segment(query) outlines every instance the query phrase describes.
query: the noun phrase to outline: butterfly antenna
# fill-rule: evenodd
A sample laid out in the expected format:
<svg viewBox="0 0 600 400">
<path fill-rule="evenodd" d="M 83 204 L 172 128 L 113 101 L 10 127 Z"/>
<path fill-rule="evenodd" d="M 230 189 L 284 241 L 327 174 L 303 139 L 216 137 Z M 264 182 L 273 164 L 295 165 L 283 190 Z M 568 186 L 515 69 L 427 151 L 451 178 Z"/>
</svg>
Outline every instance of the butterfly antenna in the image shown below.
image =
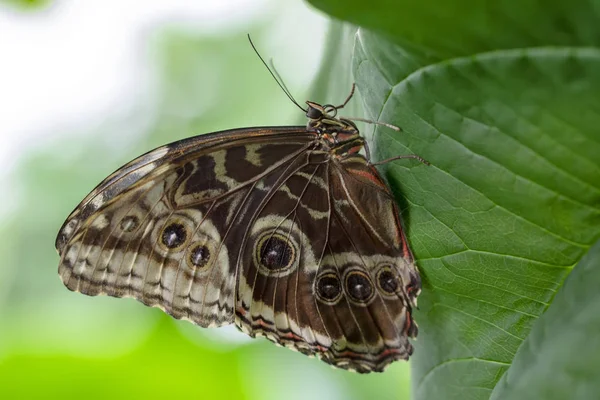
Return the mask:
<svg viewBox="0 0 600 400">
<path fill-rule="evenodd" d="M 307 109 L 303 108 L 294 98 L 279 75 L 271 62 L 271 67 L 268 65 L 258 51 L 251 39 L 250 35 L 248 33 L 248 39 L 253 49 L 261 61 L 267 69 L 276 82 L 282 90 L 290 100 L 294 104 L 300 109 L 305 112 L 307 112 Z"/>
<path fill-rule="evenodd" d="M 286 93 L 295 102 L 296 102 L 291 93 L 287 87 L 283 79 L 282 79 L 275 66 L 272 59 L 270 59 L 269 62 L 270 67 L 273 73 L 277 78 L 278 82 L 283 88 Z"/>
</svg>

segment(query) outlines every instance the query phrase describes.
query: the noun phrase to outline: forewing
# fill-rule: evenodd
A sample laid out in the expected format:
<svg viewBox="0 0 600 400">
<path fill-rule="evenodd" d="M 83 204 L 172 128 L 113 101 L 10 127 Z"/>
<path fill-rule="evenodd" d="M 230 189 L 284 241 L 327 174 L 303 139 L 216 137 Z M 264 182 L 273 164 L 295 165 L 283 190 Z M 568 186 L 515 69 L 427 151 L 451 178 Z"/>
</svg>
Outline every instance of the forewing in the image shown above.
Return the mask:
<svg viewBox="0 0 600 400">
<path fill-rule="evenodd" d="M 90 193 L 69 217 L 59 232 L 56 243 L 61 259 L 58 274 L 69 289 L 91 295 L 105 294 L 117 297 L 133 297 L 148 305 L 158 307 L 177 318 L 188 319 L 201 326 L 215 326 L 233 322 L 234 295 L 238 249 L 246 233 L 242 220 L 252 206 L 250 202 L 269 193 L 264 183 L 286 173 L 288 165 L 304 154 L 314 137 L 301 127 L 284 128 L 260 128 L 230 131 L 192 138 L 161 147 L 138 158 L 115 172 Z"/>
</svg>

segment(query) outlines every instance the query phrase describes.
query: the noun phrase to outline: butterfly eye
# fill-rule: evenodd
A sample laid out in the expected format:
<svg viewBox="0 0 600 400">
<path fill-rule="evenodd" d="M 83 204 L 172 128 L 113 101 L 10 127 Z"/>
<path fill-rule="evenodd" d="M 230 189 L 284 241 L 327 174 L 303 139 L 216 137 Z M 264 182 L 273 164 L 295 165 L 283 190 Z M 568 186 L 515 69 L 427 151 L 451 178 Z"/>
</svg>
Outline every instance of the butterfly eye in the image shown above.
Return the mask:
<svg viewBox="0 0 600 400">
<path fill-rule="evenodd" d="M 321 119 L 323 116 L 323 111 L 319 109 L 314 107 L 309 103 L 307 102 L 309 106 L 307 110 L 306 115 L 309 119 L 314 120 Z"/>
<path fill-rule="evenodd" d="M 328 272 L 321 275 L 316 279 L 315 288 L 315 293 L 318 299 L 322 301 L 327 304 L 334 305 L 341 298 L 342 290 L 341 282 L 340 281 L 336 274 Z"/>
<path fill-rule="evenodd" d="M 160 236 L 160 241 L 163 246 L 170 250 L 175 250 L 181 248 L 186 241 L 188 236 L 187 231 L 185 227 L 182 223 L 176 222 L 169 222 L 164 228 Z"/>
<path fill-rule="evenodd" d="M 295 247 L 292 243 L 290 239 L 276 233 L 268 232 L 259 239 L 256 254 L 259 267 L 262 272 L 266 274 L 288 272 L 295 265 L 296 257 Z"/>
<path fill-rule="evenodd" d="M 366 305 L 374 296 L 373 286 L 370 279 L 364 272 L 353 270 L 346 274 L 345 281 L 345 288 L 349 298 L 360 305 Z"/>
</svg>

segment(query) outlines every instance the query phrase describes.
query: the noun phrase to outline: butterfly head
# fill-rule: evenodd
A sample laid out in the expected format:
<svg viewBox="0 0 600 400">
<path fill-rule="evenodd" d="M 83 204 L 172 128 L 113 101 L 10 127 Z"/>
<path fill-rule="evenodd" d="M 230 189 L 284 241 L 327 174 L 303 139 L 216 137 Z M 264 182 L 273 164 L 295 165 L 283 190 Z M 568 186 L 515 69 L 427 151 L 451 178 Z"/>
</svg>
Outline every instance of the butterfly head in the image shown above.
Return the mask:
<svg viewBox="0 0 600 400">
<path fill-rule="evenodd" d="M 350 120 L 336 117 L 338 107 L 329 104 L 325 105 L 310 101 L 306 101 L 307 106 L 306 115 L 308 119 L 307 128 L 311 130 L 315 130 L 322 134 L 324 137 L 329 138 L 336 144 L 359 136 L 359 131 L 356 125 Z"/>
</svg>

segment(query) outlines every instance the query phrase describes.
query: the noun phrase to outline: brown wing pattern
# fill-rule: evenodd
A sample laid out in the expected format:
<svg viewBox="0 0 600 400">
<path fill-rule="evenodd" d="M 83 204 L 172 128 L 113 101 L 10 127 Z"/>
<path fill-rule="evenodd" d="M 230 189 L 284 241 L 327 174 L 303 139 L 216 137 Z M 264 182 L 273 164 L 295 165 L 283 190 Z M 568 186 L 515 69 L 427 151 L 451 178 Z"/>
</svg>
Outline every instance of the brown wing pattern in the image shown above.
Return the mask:
<svg viewBox="0 0 600 400">
<path fill-rule="evenodd" d="M 420 288 L 419 276 L 404 238 L 395 202 L 376 170 L 358 153 L 340 157 L 318 143 L 316 134 L 299 127 L 236 130 L 196 137 L 159 148 L 120 168 L 91 192 L 69 217 L 58 234 L 56 245 L 62 260 L 58 271 L 67 288 L 90 295 L 104 294 L 119 297 L 133 297 L 146 304 L 205 327 L 234 323 L 251 336 L 265 336 L 275 342 L 319 358 L 332 365 L 361 372 L 382 371 L 392 360 L 407 359 L 413 350 L 408 340 L 418 332 L 410 314 Z"/>
<path fill-rule="evenodd" d="M 148 305 L 158 307 L 177 318 L 188 319 L 201 326 L 216 326 L 233 322 L 233 301 L 236 273 L 236 249 L 246 230 L 239 228 L 252 200 L 268 193 L 268 186 L 264 182 L 285 172 L 288 164 L 305 152 L 314 137 L 301 128 L 269 128 L 227 132 L 189 139 L 159 148 L 127 164 L 106 179 L 71 214 L 59 232 L 56 245 L 60 255 L 59 275 L 69 289 L 91 295 L 105 294 L 118 297 L 133 297 Z"/>
<path fill-rule="evenodd" d="M 265 336 L 271 340 L 310 355 L 314 355 L 335 366 L 361 372 L 382 371 L 391 361 L 408 358 L 413 350 L 407 338 L 416 336 L 417 328 L 410 314 L 420 287 L 419 277 L 409 250 L 404 244 L 396 207 L 392 197 L 375 169 L 367 165 L 365 158 L 357 155 L 338 161 L 318 152 L 313 153 L 291 173 L 275 185 L 270 197 L 256 208 L 241 256 L 236 303 L 236 324 L 249 334 Z"/>
</svg>

